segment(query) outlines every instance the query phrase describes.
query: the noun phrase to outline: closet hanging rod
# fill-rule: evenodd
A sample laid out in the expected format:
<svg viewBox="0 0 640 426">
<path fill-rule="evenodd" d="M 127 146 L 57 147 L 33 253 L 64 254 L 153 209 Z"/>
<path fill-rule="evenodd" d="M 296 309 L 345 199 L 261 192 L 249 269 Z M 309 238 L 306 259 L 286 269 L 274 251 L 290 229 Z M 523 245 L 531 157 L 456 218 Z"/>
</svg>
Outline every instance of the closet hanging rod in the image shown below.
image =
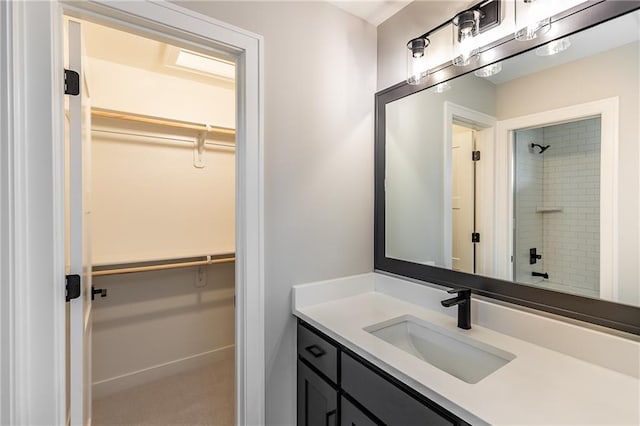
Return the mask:
<svg viewBox="0 0 640 426">
<path fill-rule="evenodd" d="M 211 259 L 193 261 L 166 263 L 150 265 L 108 269 L 103 269 L 91 272 L 93 277 L 141 272 L 165 270 L 191 267 L 225 263 L 230 263 L 235 261 L 235 256 L 230 257 Z"/>
<path fill-rule="evenodd" d="M 116 135 L 133 136 L 140 136 L 140 134 L 133 131 L 117 131 L 98 128 L 93 128 L 91 132 L 96 132 Z M 163 136 L 156 136 L 152 137 L 155 139 L 168 141 L 173 142 L 185 143 L 193 147 L 193 141 L 186 138 Z M 236 149 L 236 146 L 234 142 L 206 142 L 203 144 L 207 147 L 213 146 L 231 149 Z"/>
<path fill-rule="evenodd" d="M 98 117 L 116 119 L 131 121 L 140 123 L 158 125 L 188 130 L 192 130 L 226 136 L 235 136 L 235 129 L 194 123 L 184 122 L 180 121 L 146 116 L 100 109 L 92 108 L 91 112 L 93 117 Z"/>
</svg>

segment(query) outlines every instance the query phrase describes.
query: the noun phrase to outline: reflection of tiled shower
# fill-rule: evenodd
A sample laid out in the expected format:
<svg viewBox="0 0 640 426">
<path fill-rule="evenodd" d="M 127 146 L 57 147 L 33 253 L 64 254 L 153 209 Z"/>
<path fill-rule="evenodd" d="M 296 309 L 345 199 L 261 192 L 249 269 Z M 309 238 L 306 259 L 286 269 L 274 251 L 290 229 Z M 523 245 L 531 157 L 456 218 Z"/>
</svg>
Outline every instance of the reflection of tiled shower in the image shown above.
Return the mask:
<svg viewBox="0 0 640 426">
<path fill-rule="evenodd" d="M 599 292 L 600 188 L 600 117 L 557 125 L 517 131 L 515 137 L 514 279 L 519 282 L 532 283 L 575 293 L 597 296 Z M 549 146 L 542 154 L 541 148 Z"/>
</svg>

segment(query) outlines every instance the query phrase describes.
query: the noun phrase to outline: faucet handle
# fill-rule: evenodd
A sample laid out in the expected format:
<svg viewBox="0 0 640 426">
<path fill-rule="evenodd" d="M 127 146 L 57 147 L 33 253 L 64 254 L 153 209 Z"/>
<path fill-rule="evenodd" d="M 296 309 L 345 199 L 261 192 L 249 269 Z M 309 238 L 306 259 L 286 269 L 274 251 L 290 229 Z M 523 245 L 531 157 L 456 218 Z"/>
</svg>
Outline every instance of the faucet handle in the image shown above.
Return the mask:
<svg viewBox="0 0 640 426">
<path fill-rule="evenodd" d="M 461 296 L 468 297 L 470 297 L 471 293 L 471 290 L 466 288 L 453 288 L 446 291 L 450 294 L 457 293 Z"/>
</svg>

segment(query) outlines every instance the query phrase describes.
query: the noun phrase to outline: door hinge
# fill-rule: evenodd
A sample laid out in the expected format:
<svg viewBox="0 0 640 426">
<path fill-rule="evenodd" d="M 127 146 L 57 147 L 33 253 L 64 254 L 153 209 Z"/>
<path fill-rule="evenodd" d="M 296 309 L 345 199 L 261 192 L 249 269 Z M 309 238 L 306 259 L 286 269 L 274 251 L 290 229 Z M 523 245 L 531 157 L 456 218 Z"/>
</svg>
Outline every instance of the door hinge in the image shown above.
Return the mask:
<svg viewBox="0 0 640 426">
<path fill-rule="evenodd" d="M 479 161 L 480 159 L 480 152 L 479 150 L 477 151 L 472 151 L 472 161 Z"/>
<path fill-rule="evenodd" d="M 77 96 L 80 92 L 80 81 L 79 74 L 72 70 L 64 69 L 64 93 L 67 95 Z"/>
<path fill-rule="evenodd" d="M 66 275 L 66 302 L 69 302 L 70 300 L 75 299 L 79 297 L 81 293 L 81 279 L 79 275 Z"/>
<path fill-rule="evenodd" d="M 475 232 L 473 233 L 472 234 L 472 243 L 479 243 L 480 241 L 480 233 L 476 232 Z"/>
</svg>

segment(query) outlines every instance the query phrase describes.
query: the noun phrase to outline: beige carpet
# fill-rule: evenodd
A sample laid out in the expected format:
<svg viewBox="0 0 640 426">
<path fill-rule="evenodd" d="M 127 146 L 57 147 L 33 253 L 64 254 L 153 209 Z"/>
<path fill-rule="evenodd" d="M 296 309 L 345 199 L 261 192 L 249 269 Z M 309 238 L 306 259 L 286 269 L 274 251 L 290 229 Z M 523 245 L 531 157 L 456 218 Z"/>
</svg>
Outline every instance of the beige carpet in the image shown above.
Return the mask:
<svg viewBox="0 0 640 426">
<path fill-rule="evenodd" d="M 93 426 L 109 425 L 234 425 L 234 369 L 233 360 L 224 360 L 203 368 L 183 373 L 122 391 L 93 401 Z"/>
</svg>

